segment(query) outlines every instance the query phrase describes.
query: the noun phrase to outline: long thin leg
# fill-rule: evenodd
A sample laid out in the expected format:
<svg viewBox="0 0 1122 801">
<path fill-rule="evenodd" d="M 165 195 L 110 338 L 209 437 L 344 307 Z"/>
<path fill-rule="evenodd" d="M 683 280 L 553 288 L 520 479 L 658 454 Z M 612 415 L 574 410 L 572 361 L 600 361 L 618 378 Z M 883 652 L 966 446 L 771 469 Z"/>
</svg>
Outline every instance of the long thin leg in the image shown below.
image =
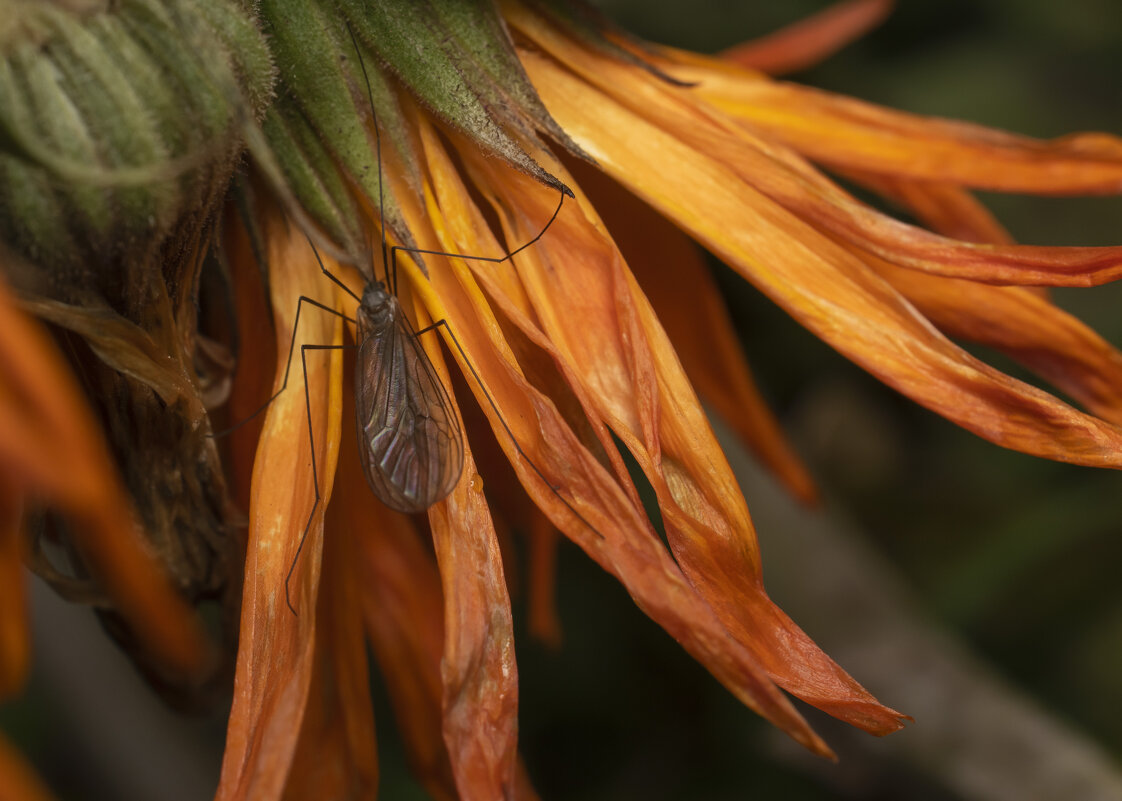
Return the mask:
<svg viewBox="0 0 1122 801">
<path fill-rule="evenodd" d="M 397 293 L 397 264 L 396 257 L 398 252 L 404 252 L 429 255 L 435 255 L 480 261 L 498 264 L 508 261 L 523 250 L 538 242 L 550 228 L 560 213 L 567 191 L 563 189 L 560 193 L 559 203 L 549 220 L 537 235 L 514 250 L 501 257 L 489 257 L 414 248 L 395 246 L 390 250 L 390 265 L 392 269 L 391 291 L 396 297 Z"/>
<path fill-rule="evenodd" d="M 313 486 L 315 499 L 291 565 L 285 580 L 285 593 L 286 603 L 294 616 L 299 616 L 290 600 L 289 585 L 309 532 L 310 527 L 321 500 L 315 454 L 313 426 L 310 405 L 310 393 L 307 380 L 306 351 L 311 350 L 321 351 L 340 350 L 351 350 L 356 349 L 357 345 L 322 345 L 306 344 L 301 346 L 301 357 L 304 379 L 305 399 L 313 478 Z"/>
<path fill-rule="evenodd" d="M 353 292 L 348 286 L 326 268 L 314 244 L 309 237 L 306 237 L 322 273 L 341 288 L 357 302 L 361 303 L 360 297 Z"/>
<path fill-rule="evenodd" d="M 281 387 L 257 409 L 238 423 L 210 436 L 215 439 L 226 436 L 243 426 L 262 412 L 286 389 L 289 377 L 292 359 L 295 347 L 297 333 L 303 304 L 307 303 L 331 314 L 338 316 L 351 323 L 355 322 L 352 318 L 313 299 L 305 296 L 300 296 L 295 317 L 284 377 Z"/>
<path fill-rule="evenodd" d="M 594 526 L 559 492 L 559 488 L 553 485 L 521 447 L 494 400 L 448 323 L 446 319 L 442 319 L 414 333 L 418 336 L 442 326 L 449 335 L 476 382 L 482 391 L 500 423 L 519 455 L 573 514 L 587 527 L 600 538 L 604 540 L 604 535 Z"/>
</svg>

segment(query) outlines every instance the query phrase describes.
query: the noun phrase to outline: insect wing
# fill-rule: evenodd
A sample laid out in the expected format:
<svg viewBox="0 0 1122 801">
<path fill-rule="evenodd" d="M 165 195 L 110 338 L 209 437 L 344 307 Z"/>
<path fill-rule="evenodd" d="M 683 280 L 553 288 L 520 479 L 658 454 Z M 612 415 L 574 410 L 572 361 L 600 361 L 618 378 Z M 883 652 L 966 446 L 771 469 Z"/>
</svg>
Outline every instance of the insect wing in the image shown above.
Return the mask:
<svg viewBox="0 0 1122 801">
<path fill-rule="evenodd" d="M 463 464 L 463 446 L 461 429 L 447 393 L 396 300 L 391 298 L 392 310 L 384 324 L 368 331 L 359 346 L 356 368 L 356 410 L 363 467 L 372 490 L 389 507 L 407 513 L 423 511 L 449 494 L 459 480 Z"/>
</svg>

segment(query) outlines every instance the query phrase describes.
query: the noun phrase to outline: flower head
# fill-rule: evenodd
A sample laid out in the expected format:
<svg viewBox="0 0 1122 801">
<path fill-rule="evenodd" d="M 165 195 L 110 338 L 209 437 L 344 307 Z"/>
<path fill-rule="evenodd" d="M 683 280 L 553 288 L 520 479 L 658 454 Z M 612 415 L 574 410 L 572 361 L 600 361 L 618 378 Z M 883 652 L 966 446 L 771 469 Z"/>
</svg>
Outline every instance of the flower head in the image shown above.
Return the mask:
<svg viewBox="0 0 1122 801">
<path fill-rule="evenodd" d="M 638 605 L 739 699 L 816 753 L 830 755 L 784 691 L 876 735 L 897 731 L 904 716 L 877 701 L 817 647 L 766 595 L 750 512 L 697 398 L 706 397 L 798 497 L 813 502 L 814 485 L 760 399 L 716 289 L 687 234 L 715 253 L 816 335 L 889 385 L 958 424 L 1004 447 L 1084 465 L 1119 466 L 1122 355 L 1031 286 L 1092 284 L 1116 278 L 1122 250 L 1016 246 L 968 192 L 968 187 L 1059 194 L 1116 192 L 1122 185 L 1122 143 L 1096 133 L 1045 143 L 957 123 L 913 117 L 778 81 L 743 64 L 794 64 L 854 27 L 854 14 L 840 14 L 766 48 L 741 49 L 723 61 L 640 43 L 551 4 L 506 0 L 494 14 L 453 4 L 340 3 L 338 14 L 305 3 L 266 5 L 261 15 L 280 77 L 276 100 L 246 133 L 258 175 L 242 185 L 223 218 L 220 262 L 229 265 L 242 360 L 222 416 L 237 427 L 222 443 L 232 499 L 249 513 L 236 674 L 219 798 L 368 795 L 378 780 L 365 642 L 369 642 L 388 685 L 413 766 L 435 798 L 533 795 L 517 751 L 518 674 L 503 543 L 515 531 L 529 539 L 532 624 L 546 639 L 559 637 L 550 594 L 558 530 L 619 581 Z M 366 283 L 384 278 L 405 310 L 465 435 L 462 478 L 422 519 L 389 510 L 366 486 L 352 396 L 356 306 Z M 972 339 L 1004 350 L 1086 407 L 1083 412 L 976 359 L 947 337 Z M 853 199 L 822 167 L 904 205 L 931 230 L 897 221 Z M 884 3 L 847 3 L 871 20 Z M 640 471 L 654 499 L 639 489 L 627 462 Z"/>
</svg>

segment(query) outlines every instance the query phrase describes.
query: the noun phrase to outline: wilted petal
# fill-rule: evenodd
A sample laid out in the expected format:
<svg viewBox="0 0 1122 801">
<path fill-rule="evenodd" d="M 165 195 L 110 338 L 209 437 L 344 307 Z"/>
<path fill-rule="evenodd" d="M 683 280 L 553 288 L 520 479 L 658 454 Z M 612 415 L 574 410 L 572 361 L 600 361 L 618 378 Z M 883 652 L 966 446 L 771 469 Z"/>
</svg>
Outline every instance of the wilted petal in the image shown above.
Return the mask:
<svg viewBox="0 0 1122 801">
<path fill-rule="evenodd" d="M 273 393 L 279 347 L 274 337 L 262 335 L 261 321 L 272 319 L 272 313 L 255 250 L 255 240 L 262 238 L 260 230 L 249 231 L 231 208 L 223 224 L 226 259 L 231 268 L 231 290 L 236 310 L 237 340 L 241 345 L 224 419 L 214 427 L 217 431 L 246 421 L 218 441 L 225 447 L 224 459 L 228 465 L 231 496 L 242 510 L 249 508 L 253 469 L 258 440 L 265 420 L 264 412 L 251 418 Z M 296 381 L 300 376 L 298 363 L 294 368 Z M 294 385 L 299 393 L 302 386 Z M 294 357 L 298 362 L 299 352 Z"/>
<path fill-rule="evenodd" d="M 753 653 L 777 683 L 815 705 L 880 734 L 899 728 L 899 714 L 882 706 L 822 653 L 767 597 L 763 589 L 755 533 L 736 482 L 662 327 L 588 205 L 580 206 L 588 221 L 582 230 L 579 215 L 572 212 L 556 223 L 565 234 L 539 242 L 518 264 L 541 319 L 553 322 L 548 335 L 553 343 L 575 343 L 583 380 L 599 371 L 630 374 L 639 386 L 648 385 L 658 394 L 647 411 L 636 409 L 635 418 L 650 414 L 648 424 L 636 429 L 611 413 L 639 393 L 629 386 L 605 403 L 606 382 L 589 394 L 614 433 L 624 441 L 655 489 L 669 541 L 680 566 L 732 636 Z M 519 176 L 490 173 L 486 183 L 494 188 L 519 187 L 500 199 L 502 208 L 519 208 L 532 231 L 549 209 L 540 206 L 534 211 L 534 189 Z M 564 311 L 578 306 L 589 297 L 601 297 L 619 331 L 629 319 L 634 328 L 617 334 L 618 350 L 602 347 L 609 325 L 602 331 L 585 316 L 566 315 Z M 528 233 L 515 227 L 515 241 Z M 619 352 L 622 364 L 610 364 Z M 529 288 L 541 283 L 542 292 Z"/>
<path fill-rule="evenodd" d="M 187 682 L 206 673 L 211 657 L 205 637 L 195 618 L 145 548 L 116 469 L 103 438 L 78 387 L 44 329 L 17 308 L 6 287 L 0 283 L 0 468 L 12 502 L 19 495 L 34 493 L 54 504 L 74 525 L 74 543 L 119 613 L 134 627 L 147 655 L 173 675 Z"/>
<path fill-rule="evenodd" d="M 362 606 L 368 635 L 392 704 L 411 768 L 428 793 L 441 801 L 461 798 L 448 752 L 447 724 L 442 709 L 446 703 L 442 677 L 442 652 L 444 648 L 443 597 L 438 569 L 410 519 L 377 503 L 358 470 L 348 469 L 344 462 L 333 507 L 338 503 L 348 524 L 365 532 L 356 543 L 356 556 L 363 581 Z M 537 797 L 519 764 L 515 766 L 513 798 L 529 801 Z M 358 457 L 344 446 L 342 458 Z M 459 743 L 461 753 L 468 747 Z"/>
<path fill-rule="evenodd" d="M 364 586 L 362 608 L 368 636 L 385 684 L 412 771 L 429 794 L 440 801 L 456 798 L 456 785 L 442 731 L 442 687 L 440 666 L 443 643 L 442 596 L 440 578 L 431 554 L 425 549 L 411 520 L 384 507 L 376 501 L 360 472 L 345 465 L 339 476 L 340 518 L 365 534 L 356 544 L 356 557 Z M 344 444 L 344 459 L 349 458 Z"/>
<path fill-rule="evenodd" d="M 550 111 L 607 171 L 697 238 L 783 307 L 804 326 L 871 373 L 928 408 L 995 443 L 1038 456 L 1092 466 L 1122 466 L 1122 430 L 1087 415 L 978 361 L 942 337 L 905 301 L 856 257 L 758 192 L 724 164 L 683 143 L 529 51 L 523 55 Z M 651 170 L 651 163 L 675 164 L 674 170 Z M 751 227 L 737 223 L 751 219 Z"/>
<path fill-rule="evenodd" d="M 1014 244 L 1011 236 L 988 209 L 971 193 L 960 186 L 943 182 L 919 181 L 847 169 L 842 174 L 904 207 L 928 228 L 945 236 L 964 241 L 1003 245 Z"/>
<path fill-rule="evenodd" d="M 23 756 L 0 731 L 0 788 L 3 788 L 3 801 L 51 801 L 54 797 Z"/>
<path fill-rule="evenodd" d="M 528 551 L 528 629 L 540 641 L 553 648 L 559 647 L 562 639 L 562 630 L 556 604 L 557 568 L 557 552 L 560 541 L 559 531 L 547 517 L 538 512 L 533 514 L 527 532 L 529 540 Z"/>
<path fill-rule="evenodd" d="M 517 751 L 518 680 L 510 604 L 500 551 L 483 488 L 468 446 L 465 441 L 463 476 L 451 494 L 428 511 L 443 589 L 444 607 L 444 646 L 441 670 L 443 689 L 442 717 L 444 737 L 461 800 L 501 798 L 514 782 Z M 423 344 L 446 387 L 451 385 L 436 338 L 429 336 Z"/>
<path fill-rule="evenodd" d="M 810 504 L 816 500 L 817 492 L 808 471 L 787 440 L 771 410 L 753 380 L 727 309 L 696 244 L 630 193 L 591 167 L 575 162 L 571 166 L 582 187 L 590 197 L 669 336 L 691 383 L 753 450 L 757 456 L 795 496 Z"/>
<path fill-rule="evenodd" d="M 299 740 L 285 791 L 285 799 L 373 799 L 377 797 L 378 761 L 364 631 L 362 603 L 366 584 L 355 556 L 366 533 L 369 520 L 357 524 L 349 510 L 347 492 L 356 482 L 369 495 L 359 469 L 357 442 L 352 425 L 344 424 L 340 453 L 341 465 L 325 520 L 321 582 L 316 612 L 316 663 Z M 344 393 L 343 421 L 354 421 L 352 393 Z M 343 474 L 349 471 L 360 478 L 348 486 Z M 350 383 L 349 371 L 345 371 L 345 383 Z"/>
<path fill-rule="evenodd" d="M 449 320 L 471 364 L 469 368 L 454 348 L 453 352 L 466 374 L 479 376 L 489 395 L 472 386 L 500 444 L 532 498 L 568 536 L 624 583 L 641 608 L 678 640 L 743 702 L 764 715 L 812 750 L 828 755 L 829 751 L 759 667 L 753 654 L 729 637 L 708 606 L 697 595 L 658 540 L 629 481 L 622 488 L 578 439 L 553 404 L 526 381 L 515 363 L 486 299 L 475 285 L 468 267 L 457 260 L 426 259 L 432 283 L 414 275 L 414 287 L 433 316 Z M 585 409 L 595 408 L 578 377 L 552 345 L 488 276 L 503 269 L 480 269 L 478 276 L 503 310 L 535 344 L 552 355 Z M 462 186 L 447 185 L 452 178 L 451 167 L 438 161 L 434 151 L 427 151 L 441 201 L 451 204 L 445 210 L 430 201 L 426 215 L 438 231 L 448 234 L 446 220 L 474 218 L 461 207 L 468 197 Z M 445 239 L 425 245 L 430 238 L 420 212 L 404 204 L 404 215 L 423 246 L 477 254 L 502 252 L 484 227 L 465 227 L 459 233 L 471 237 L 466 240 Z M 590 418 L 601 442 L 612 442 L 605 426 Z M 617 477 L 626 471 L 622 464 L 616 466 Z M 532 208 L 531 220 L 543 209 Z"/>
<path fill-rule="evenodd" d="M 738 176 L 746 186 L 760 192 L 810 224 L 888 261 L 922 271 L 992 283 L 1082 286 L 1104 283 L 1122 276 L 1122 247 L 1056 247 L 979 244 L 959 241 L 904 223 L 862 204 L 809 165 L 800 155 L 782 144 L 760 138 L 755 122 L 741 117 L 740 125 L 706 102 L 707 96 L 700 88 L 684 90 L 651 80 L 647 74 L 620 63 L 606 60 L 593 61 L 591 55 L 529 18 L 525 20 L 537 42 L 578 68 L 580 76 L 639 119 L 649 122 Z M 1093 135 L 1111 143 L 1103 148 L 1112 158 L 1087 163 L 1085 172 L 1104 183 L 1098 190 L 1075 182 L 1066 192 L 1122 191 L 1122 144 L 1104 135 Z M 1025 158 L 1058 181 L 1072 170 L 1061 155 L 1034 152 Z M 959 176 L 949 169 L 944 176 L 902 172 L 893 178 L 955 183 Z M 861 162 L 838 162 L 841 171 L 877 172 Z M 713 67 L 710 77 L 728 85 L 727 64 Z M 916 158 L 927 158 L 932 146 L 918 141 L 907 146 L 916 148 Z M 641 142 L 651 152 L 667 157 L 648 141 Z M 1012 135 L 980 128 L 998 139 Z M 768 83 L 748 76 L 741 83 Z M 1018 186 L 996 187 L 1017 192 Z M 788 143 L 796 150 L 802 150 L 800 143 Z"/>
<path fill-rule="evenodd" d="M 697 82 L 696 94 L 733 118 L 823 164 L 911 178 L 1000 191 L 1051 195 L 1114 194 L 1122 190 L 1122 139 L 1102 133 L 1078 133 L 1051 140 L 1039 140 L 960 121 L 909 114 L 810 87 L 773 80 L 745 69 L 738 75 L 725 65 L 713 65 L 713 59 L 690 54 L 677 69 L 670 60 L 657 64 L 679 78 Z"/>
<path fill-rule="evenodd" d="M 940 329 L 949 335 L 996 348 L 1030 369 L 1097 415 L 1116 424 L 1122 424 L 1122 354 L 1084 323 L 1056 306 L 1029 288 L 994 286 L 924 274 L 882 263 L 873 263 L 878 272 Z"/>
<path fill-rule="evenodd" d="M 775 75 L 805 69 L 818 63 L 877 26 L 886 18 L 894 4 L 891 0 L 845 0 L 771 34 L 724 51 L 722 57 L 740 65 Z"/>
<path fill-rule="evenodd" d="M 314 667 L 316 604 L 319 580 L 324 508 L 331 493 L 338 451 L 342 384 L 342 352 L 308 352 L 306 386 L 310 409 L 306 403 L 300 359 L 300 344 L 341 344 L 342 321 L 331 314 L 302 312 L 289 385 L 268 407 L 254 465 L 238 659 L 223 769 L 217 799 L 280 799 L 299 735 Z M 269 275 L 278 357 L 275 390 L 282 385 L 299 295 L 325 298 L 313 254 L 303 234 L 274 214 L 266 223 Z M 315 433 L 315 457 L 321 500 L 308 527 L 316 500 L 310 457 L 309 423 Z M 289 583 L 285 584 L 306 529 L 307 536 Z M 297 614 L 291 613 L 286 602 L 286 589 Z"/>
</svg>

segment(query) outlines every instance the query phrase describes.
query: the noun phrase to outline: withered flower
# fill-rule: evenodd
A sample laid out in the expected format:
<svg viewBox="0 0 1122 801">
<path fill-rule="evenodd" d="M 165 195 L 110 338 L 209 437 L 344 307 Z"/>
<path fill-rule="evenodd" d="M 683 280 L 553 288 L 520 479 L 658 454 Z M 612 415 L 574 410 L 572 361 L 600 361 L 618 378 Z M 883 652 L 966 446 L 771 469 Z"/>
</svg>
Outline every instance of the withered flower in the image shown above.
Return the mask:
<svg viewBox="0 0 1122 801">
<path fill-rule="evenodd" d="M 535 797 L 517 753 L 518 678 L 502 542 L 515 534 L 529 538 L 532 626 L 545 639 L 559 637 L 550 592 L 558 530 L 622 583 L 637 604 L 740 700 L 819 755 L 832 753 L 793 707 L 784 691 L 875 735 L 896 731 L 904 716 L 878 702 L 826 655 L 767 597 L 749 511 L 697 398 L 706 397 L 798 497 L 813 501 L 814 486 L 757 393 L 714 283 L 686 234 L 706 246 L 823 340 L 900 392 L 996 444 L 1052 459 L 1115 468 L 1122 460 L 1122 355 L 1033 287 L 1100 283 L 1117 277 L 1122 249 L 1016 246 L 968 191 L 972 188 L 1051 194 L 1108 193 L 1122 188 L 1122 141 L 1100 133 L 1042 142 L 960 123 L 915 117 L 772 79 L 752 65 L 775 72 L 825 53 L 884 11 L 885 3 L 857 2 L 785 36 L 714 59 L 635 41 L 578 8 L 518 0 L 484 4 L 262 2 L 259 21 L 276 65 L 276 97 L 264 112 L 239 115 L 255 170 L 229 195 L 211 263 L 228 269 L 240 359 L 219 423 L 196 414 L 197 448 L 210 458 L 213 430 L 239 426 L 220 440 L 232 503 L 249 511 L 234 692 L 219 799 L 373 796 L 378 774 L 365 644 L 369 642 L 386 680 L 414 770 L 436 798 Z M 398 297 L 417 330 L 447 322 L 420 340 L 465 424 L 465 463 L 460 483 L 422 519 L 390 511 L 375 498 L 362 475 L 350 386 L 356 296 L 386 269 L 378 244 L 383 235 L 404 249 L 396 260 Z M 998 347 L 1086 407 L 1085 413 L 970 356 L 949 335 Z M 905 205 L 929 230 L 892 219 L 851 197 L 821 167 Z M 630 475 L 620 444 L 654 490 L 649 510 Z M 188 250 L 200 264 L 207 238 L 194 227 Z M 17 503 L 29 488 L 8 482 L 0 490 Z M 61 505 L 65 497 L 41 482 L 30 488 Z M 15 543 L 18 513 L 0 535 Z"/>
</svg>

